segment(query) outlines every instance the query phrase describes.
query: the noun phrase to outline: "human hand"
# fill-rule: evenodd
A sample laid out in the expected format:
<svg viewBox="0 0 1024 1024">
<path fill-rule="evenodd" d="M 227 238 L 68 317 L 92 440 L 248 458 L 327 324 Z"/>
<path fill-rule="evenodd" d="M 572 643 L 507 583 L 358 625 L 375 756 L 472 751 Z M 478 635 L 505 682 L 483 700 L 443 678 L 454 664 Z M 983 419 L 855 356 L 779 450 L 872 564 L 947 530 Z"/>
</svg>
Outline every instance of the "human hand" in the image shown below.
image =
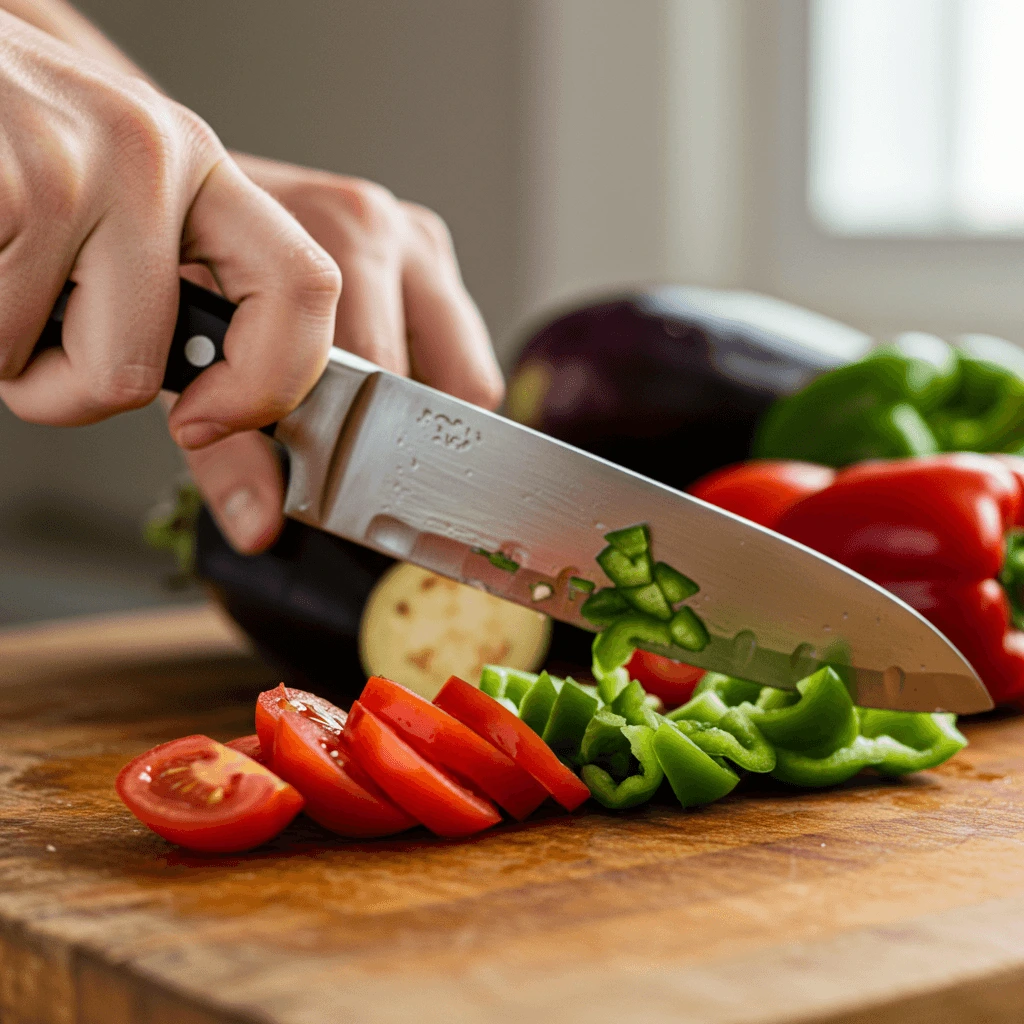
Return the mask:
<svg viewBox="0 0 1024 1024">
<path fill-rule="evenodd" d="M 437 388 L 487 408 L 495 408 L 503 397 L 503 383 L 484 323 L 462 283 L 450 237 L 440 217 L 425 208 L 398 200 L 385 189 L 367 181 L 241 155 L 238 159 L 241 168 L 292 212 L 341 268 L 343 287 L 337 313 L 334 344 L 400 374 L 409 374 Z M 226 536 L 237 549 L 247 553 L 262 550 L 274 541 L 282 525 L 283 481 L 271 443 L 263 435 L 255 432 L 235 435 L 186 455 L 192 474 Z M 202 274 L 188 274 L 197 283 L 210 286 L 212 282 Z"/>
<path fill-rule="evenodd" d="M 159 392 L 177 313 L 180 264 L 204 264 L 238 308 L 224 342 L 226 361 L 211 368 L 184 392 L 170 416 L 171 435 L 185 448 L 200 448 L 230 434 L 280 419 L 299 403 L 322 372 L 332 340 L 341 279 L 336 264 L 284 209 L 245 175 L 204 122 L 141 79 L 81 53 L 0 10 L 0 356 L 0 397 L 18 417 L 32 422 L 65 425 L 89 423 L 149 403 Z M 30 357 L 63 283 L 76 282 L 63 320 L 63 347 Z"/>
</svg>

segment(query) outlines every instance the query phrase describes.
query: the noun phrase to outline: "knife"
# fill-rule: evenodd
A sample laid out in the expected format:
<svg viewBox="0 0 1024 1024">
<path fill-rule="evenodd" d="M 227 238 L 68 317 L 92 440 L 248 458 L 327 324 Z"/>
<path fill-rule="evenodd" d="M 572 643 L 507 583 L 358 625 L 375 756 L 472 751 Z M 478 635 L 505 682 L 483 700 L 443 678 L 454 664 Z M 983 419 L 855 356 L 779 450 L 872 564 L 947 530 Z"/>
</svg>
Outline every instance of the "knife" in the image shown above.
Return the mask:
<svg viewBox="0 0 1024 1024">
<path fill-rule="evenodd" d="M 292 518 L 593 632 L 596 628 L 579 613 L 587 592 L 569 581 L 582 578 L 600 587 L 611 584 L 594 561 L 608 531 L 641 523 L 649 524 L 655 556 L 699 582 L 701 590 L 689 603 L 706 623 L 712 639 L 701 652 L 652 645 L 649 650 L 703 668 L 786 690 L 826 663 L 837 668 L 858 705 L 912 711 L 981 712 L 994 705 L 966 658 L 920 614 L 877 585 L 808 548 L 725 511 L 335 348 L 319 381 L 297 410 L 265 430 L 288 451 L 291 467 L 283 511 Z M 218 295 L 182 280 L 180 307 L 164 380 L 165 389 L 180 392 L 208 366 L 223 358 L 223 340 L 235 306 Z M 63 291 L 36 349 L 58 345 L 70 285 Z"/>
</svg>

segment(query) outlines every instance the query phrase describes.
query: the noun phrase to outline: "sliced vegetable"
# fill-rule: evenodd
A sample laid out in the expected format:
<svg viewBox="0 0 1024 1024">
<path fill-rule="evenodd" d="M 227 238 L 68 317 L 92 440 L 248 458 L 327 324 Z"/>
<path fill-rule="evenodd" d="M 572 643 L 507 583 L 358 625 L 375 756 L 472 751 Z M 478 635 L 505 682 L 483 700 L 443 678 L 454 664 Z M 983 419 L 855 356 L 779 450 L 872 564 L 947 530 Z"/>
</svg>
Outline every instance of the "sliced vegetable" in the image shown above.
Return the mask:
<svg viewBox="0 0 1024 1024">
<path fill-rule="evenodd" d="M 653 565 L 650 555 L 645 551 L 634 559 L 629 557 L 616 547 L 609 545 L 595 557 L 608 578 L 618 587 L 630 587 L 643 586 L 652 582 L 653 576 Z"/>
<path fill-rule="evenodd" d="M 321 697 L 303 690 L 287 687 L 282 683 L 278 687 L 261 693 L 257 700 L 255 718 L 257 733 L 259 737 L 265 764 L 272 764 L 276 726 L 282 714 L 288 712 L 300 714 L 334 735 L 341 735 L 346 719 L 346 712 Z"/>
<path fill-rule="evenodd" d="M 658 789 L 664 777 L 664 772 L 654 748 L 655 731 L 647 726 L 622 725 L 619 730 L 628 743 L 630 752 L 640 767 L 639 773 L 629 775 L 619 781 L 603 767 L 597 764 L 585 764 L 582 769 L 582 776 L 593 797 L 608 809 L 624 809 L 640 805 L 648 801 Z"/>
<path fill-rule="evenodd" d="M 849 744 L 834 751 L 825 757 L 817 758 L 807 754 L 783 749 L 776 749 L 776 765 L 771 774 L 780 781 L 804 787 L 817 788 L 836 785 L 850 779 L 866 767 L 876 764 L 884 756 L 877 742 L 857 735 Z"/>
<path fill-rule="evenodd" d="M 577 757 L 588 724 L 599 707 L 599 700 L 570 679 L 566 679 L 557 695 L 542 733 L 543 741 L 561 757 L 571 761 Z"/>
<path fill-rule="evenodd" d="M 773 691 L 768 688 L 763 688 L 758 684 L 728 676 L 720 673 L 708 672 L 694 690 L 695 697 L 710 691 L 717 695 L 727 706 L 735 706 L 746 702 L 755 703 L 763 691 L 780 693 L 783 691 Z"/>
<path fill-rule="evenodd" d="M 745 770 L 757 773 L 766 773 L 772 771 L 776 763 L 776 751 L 741 708 L 727 709 L 724 715 L 713 723 L 687 718 L 676 719 L 674 725 L 706 753 L 715 757 L 726 758 Z"/>
<path fill-rule="evenodd" d="M 558 695 L 554 680 L 546 672 L 542 672 L 533 685 L 522 698 L 518 706 L 519 718 L 536 733 L 542 736 L 549 720 Z"/>
<path fill-rule="evenodd" d="M 739 782 L 739 776 L 721 761 L 704 752 L 672 723 L 666 721 L 661 724 L 655 733 L 653 743 L 654 751 L 674 793 L 683 807 L 698 806 L 712 802 L 728 794 Z"/>
<path fill-rule="evenodd" d="M 258 735 L 253 733 L 252 735 L 240 737 L 225 743 L 225 746 L 244 754 L 261 764 L 266 764 L 263 756 L 262 745 Z"/>
<path fill-rule="evenodd" d="M 334 734 L 300 713 L 286 712 L 278 718 L 275 735 L 274 758 L 275 769 L 305 797 L 307 814 L 324 827 L 341 835 L 353 838 L 369 838 L 386 836 L 404 831 L 418 824 L 418 820 L 395 804 L 380 788 L 354 758 L 344 737 Z"/>
<path fill-rule="evenodd" d="M 654 579 L 668 603 L 674 605 L 698 593 L 700 588 L 694 581 L 667 564 L 663 562 L 657 562 L 654 566 Z"/>
<path fill-rule="evenodd" d="M 883 753 L 882 759 L 874 762 L 876 770 L 885 775 L 903 775 L 934 767 L 944 762 L 967 745 L 967 739 L 956 727 L 956 716 L 948 713 L 921 714 L 875 709 L 859 708 L 858 713 L 861 735 L 875 741 Z"/>
<path fill-rule="evenodd" d="M 486 694 L 457 677 L 451 677 L 434 699 L 434 703 L 496 746 L 530 774 L 567 810 L 573 810 L 587 799 L 589 791 L 573 772 L 560 762 L 554 753 L 535 732 L 515 715 Z"/>
<path fill-rule="evenodd" d="M 650 532 L 647 524 L 641 524 L 609 532 L 605 535 L 605 539 L 609 544 L 631 560 L 635 560 L 648 551 L 650 547 Z"/>
<path fill-rule="evenodd" d="M 657 583 L 653 582 L 645 586 L 619 588 L 617 592 L 621 594 L 631 606 L 640 612 L 667 622 L 673 618 L 673 611 L 661 588 Z"/>
<path fill-rule="evenodd" d="M 501 818 L 493 805 L 471 792 L 419 754 L 382 720 L 366 709 L 358 701 L 353 704 L 344 734 L 349 747 L 361 766 L 393 801 L 437 834 L 446 837 L 463 837 L 497 824 Z M 494 703 L 492 699 L 472 688 L 481 698 Z"/>
<path fill-rule="evenodd" d="M 437 706 L 398 684 L 380 677 L 370 677 L 359 699 L 360 704 L 388 724 L 415 750 L 426 759 L 476 788 L 520 821 L 528 816 L 547 798 L 547 792 L 535 779 L 489 742 Z"/>
<path fill-rule="evenodd" d="M 303 807 L 303 798 L 295 789 L 264 766 L 240 752 L 199 734 L 162 744 L 132 760 L 119 774 L 115 786 L 120 797 L 137 818 L 166 840 L 202 852 L 237 852 L 254 848 L 276 836 Z"/>
<path fill-rule="evenodd" d="M 638 612 L 628 612 L 619 616 L 596 638 L 593 649 L 594 659 L 604 673 L 611 672 L 628 662 L 634 650 L 642 644 L 669 646 L 673 643 L 669 625 Z"/>
<path fill-rule="evenodd" d="M 611 588 L 604 588 L 595 592 L 585 601 L 580 610 L 581 615 L 599 627 L 610 625 L 618 616 L 630 610 L 631 605 L 619 589 Z"/>
<path fill-rule="evenodd" d="M 672 640 L 676 645 L 685 649 L 697 652 L 703 650 L 710 641 L 710 636 L 703 622 L 691 608 L 683 606 L 674 614 L 669 624 L 669 630 Z"/>
</svg>

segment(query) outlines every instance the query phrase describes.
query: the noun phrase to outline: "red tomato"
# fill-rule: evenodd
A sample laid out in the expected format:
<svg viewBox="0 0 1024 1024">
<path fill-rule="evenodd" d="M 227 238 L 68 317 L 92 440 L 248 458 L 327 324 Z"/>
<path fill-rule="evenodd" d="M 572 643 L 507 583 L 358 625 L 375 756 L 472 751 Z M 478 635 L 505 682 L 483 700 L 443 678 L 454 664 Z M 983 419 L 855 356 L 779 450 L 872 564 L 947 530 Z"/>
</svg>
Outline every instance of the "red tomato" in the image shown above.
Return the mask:
<svg viewBox="0 0 1024 1024">
<path fill-rule="evenodd" d="M 256 847 L 277 835 L 303 807 L 303 796 L 267 768 L 239 752 L 200 734 L 165 743 L 136 758 L 119 773 L 115 786 L 120 797 L 136 817 L 162 837 L 187 848 L 207 852 L 238 852 Z"/>
<path fill-rule="evenodd" d="M 266 764 L 272 763 L 272 758 L 276 725 L 283 711 L 297 712 L 317 723 L 333 734 L 340 735 L 346 719 L 346 713 L 328 701 L 309 692 L 287 687 L 282 683 L 277 687 L 260 694 L 257 701 L 255 717 L 256 731 L 259 736 Z"/>
<path fill-rule="evenodd" d="M 581 805 L 590 795 L 588 787 L 560 761 L 548 745 L 527 725 L 487 694 L 452 675 L 434 699 L 434 703 L 494 745 L 530 774 L 565 808 L 570 811 Z"/>
<path fill-rule="evenodd" d="M 804 498 L 828 487 L 837 475 L 831 468 L 810 463 L 794 461 L 755 460 L 726 467 L 706 475 L 688 488 L 688 492 L 701 499 L 773 530 L 788 509 Z"/>
<path fill-rule="evenodd" d="M 279 718 L 275 734 L 274 763 L 279 774 L 298 789 L 305 798 L 305 812 L 318 823 L 338 834 L 355 838 L 369 838 L 390 835 L 418 825 L 418 821 L 393 803 L 354 760 L 343 737 L 337 736 L 300 713 L 284 713 Z"/>
<path fill-rule="evenodd" d="M 697 684 L 705 674 L 705 670 L 646 651 L 637 648 L 626 667 L 631 678 L 639 681 L 646 691 L 659 697 L 669 707 L 681 705 L 690 699 Z"/>
<path fill-rule="evenodd" d="M 547 798 L 547 791 L 531 776 L 485 739 L 427 700 L 396 683 L 381 677 L 371 677 L 358 699 L 361 705 L 391 726 L 418 753 L 492 799 L 518 820 L 523 820 Z"/>
<path fill-rule="evenodd" d="M 225 743 L 225 746 L 242 753 L 261 764 L 265 763 L 262 751 L 262 745 L 257 734 L 237 738 Z"/>
<path fill-rule="evenodd" d="M 455 782 L 450 776 L 426 760 L 379 718 L 356 701 L 353 705 L 344 734 L 350 750 L 360 765 L 395 802 L 437 834 L 446 837 L 462 837 L 492 826 L 500 821 L 500 816 L 492 805 Z"/>
</svg>

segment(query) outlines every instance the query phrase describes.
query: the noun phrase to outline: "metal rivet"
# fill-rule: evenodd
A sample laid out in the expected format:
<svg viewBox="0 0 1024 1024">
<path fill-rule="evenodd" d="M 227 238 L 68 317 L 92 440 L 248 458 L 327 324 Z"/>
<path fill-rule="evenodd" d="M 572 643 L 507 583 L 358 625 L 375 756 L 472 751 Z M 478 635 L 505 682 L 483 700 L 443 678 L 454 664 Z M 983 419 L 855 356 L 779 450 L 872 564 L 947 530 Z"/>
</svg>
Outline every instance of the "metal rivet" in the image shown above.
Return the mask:
<svg viewBox="0 0 1024 1024">
<path fill-rule="evenodd" d="M 189 339 L 184 348 L 185 359 L 194 367 L 201 368 L 209 366 L 214 360 L 216 356 L 216 348 L 213 340 L 204 335 L 195 335 Z"/>
</svg>

